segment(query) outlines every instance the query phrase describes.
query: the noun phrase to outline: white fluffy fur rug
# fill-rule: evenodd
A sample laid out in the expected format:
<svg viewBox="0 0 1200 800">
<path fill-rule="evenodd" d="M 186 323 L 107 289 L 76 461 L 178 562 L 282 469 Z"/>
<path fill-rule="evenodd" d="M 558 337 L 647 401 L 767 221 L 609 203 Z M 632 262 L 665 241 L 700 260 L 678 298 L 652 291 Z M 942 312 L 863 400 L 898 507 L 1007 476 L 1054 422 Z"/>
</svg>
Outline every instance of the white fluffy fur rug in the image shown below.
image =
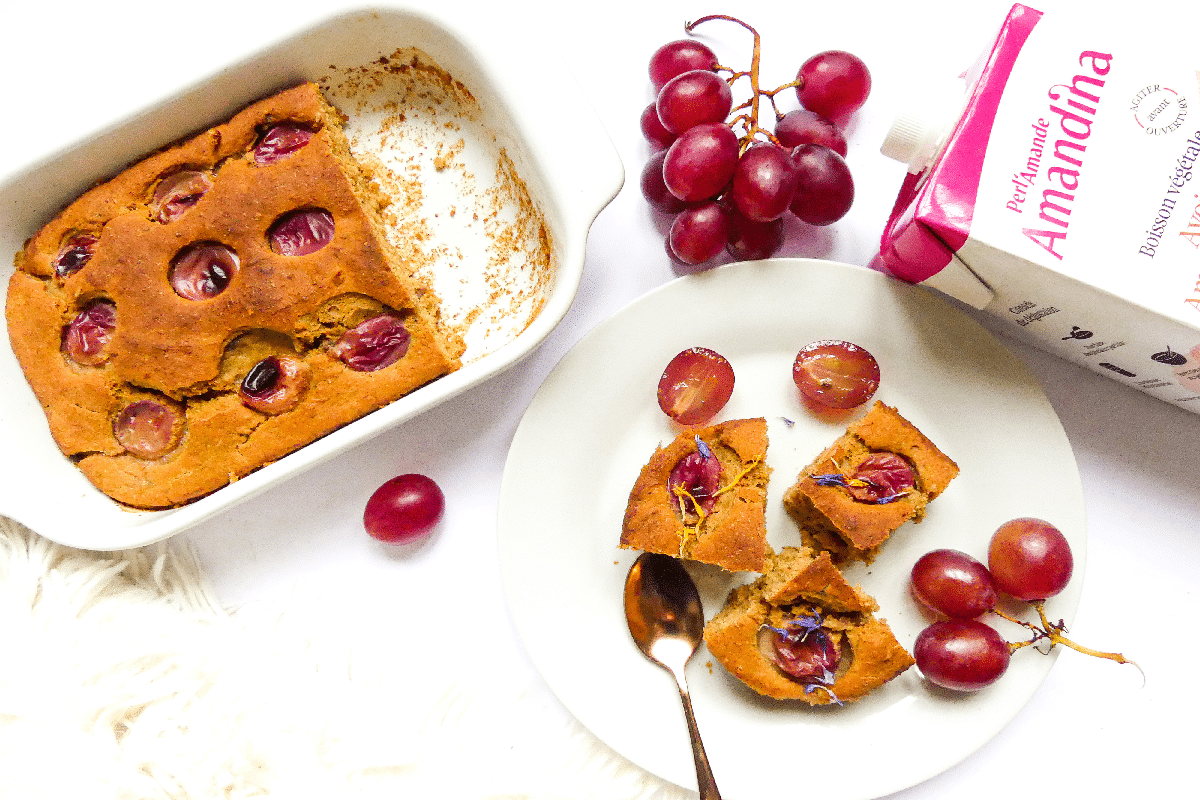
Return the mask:
<svg viewBox="0 0 1200 800">
<path fill-rule="evenodd" d="M 190 552 L 168 543 L 117 553 L 89 553 L 52 544 L 12 522 L 0 518 L 0 797 L 4 800 L 107 800 L 283 798 L 287 800 L 377 798 L 684 798 L 688 793 L 666 787 L 607 748 L 557 708 L 548 715 L 546 693 L 504 677 L 460 682 L 445 674 L 424 676 L 421 689 L 359 674 L 350 652 L 323 646 L 319 652 L 283 611 L 223 611 Z M 561 722 L 536 728 L 516 746 L 505 732 L 534 715 Z"/>
</svg>

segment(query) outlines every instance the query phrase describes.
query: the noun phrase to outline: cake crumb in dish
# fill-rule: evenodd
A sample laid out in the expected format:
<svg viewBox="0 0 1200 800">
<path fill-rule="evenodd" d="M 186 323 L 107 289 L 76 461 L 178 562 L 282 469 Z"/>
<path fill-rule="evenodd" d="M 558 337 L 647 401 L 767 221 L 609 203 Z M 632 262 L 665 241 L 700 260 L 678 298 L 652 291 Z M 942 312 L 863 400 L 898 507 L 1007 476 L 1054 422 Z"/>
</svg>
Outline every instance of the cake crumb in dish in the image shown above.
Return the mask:
<svg viewBox="0 0 1200 800">
<path fill-rule="evenodd" d="M 470 91 L 418 48 L 402 48 L 370 64 L 345 68 L 331 67 L 331 74 L 320 82 L 325 92 L 350 116 L 345 128 L 354 152 L 368 162 L 383 192 L 395 200 L 385 213 L 392 244 L 404 248 L 417 276 L 439 296 L 442 323 L 462 337 L 467 346 L 462 359 L 468 363 L 494 351 L 521 333 L 538 316 L 554 284 L 555 253 L 544 213 L 535 203 L 508 150 L 489 126 L 486 115 Z"/>
</svg>

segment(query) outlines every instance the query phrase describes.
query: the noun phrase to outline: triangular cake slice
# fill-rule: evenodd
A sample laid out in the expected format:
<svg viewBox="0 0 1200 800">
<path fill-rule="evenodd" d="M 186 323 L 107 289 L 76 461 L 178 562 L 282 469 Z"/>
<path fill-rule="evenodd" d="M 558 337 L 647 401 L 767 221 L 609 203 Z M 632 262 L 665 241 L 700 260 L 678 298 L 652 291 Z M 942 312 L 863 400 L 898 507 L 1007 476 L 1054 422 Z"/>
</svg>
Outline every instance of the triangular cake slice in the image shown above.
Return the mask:
<svg viewBox="0 0 1200 800">
<path fill-rule="evenodd" d="M 804 471 L 784 495 L 784 507 L 800 527 L 804 543 L 816 550 L 830 551 L 835 563 L 872 560 L 885 540 L 906 521 L 920 522 L 928 504 L 944 490 L 959 471 L 958 465 L 894 408 L 877 401 L 867 414 L 849 426 L 846 432 L 828 447 Z"/>
<path fill-rule="evenodd" d="M 713 564 L 731 571 L 760 571 L 771 549 L 766 540 L 765 505 L 770 468 L 764 463 L 768 444 L 766 420 L 761 418 L 728 421 L 680 433 L 668 446 L 658 448 L 643 468 L 631 491 L 623 522 L 620 546 Z"/>
<path fill-rule="evenodd" d="M 905 671 L 915 661 L 896 639 L 885 620 L 873 616 L 878 607 L 874 599 L 846 581 L 827 553 L 789 547 L 768 559 L 762 575 L 752 583 L 732 590 L 724 606 L 705 627 L 704 638 L 709 651 L 730 673 L 759 694 L 782 700 L 799 700 L 812 705 L 850 702 L 864 697 Z"/>
</svg>

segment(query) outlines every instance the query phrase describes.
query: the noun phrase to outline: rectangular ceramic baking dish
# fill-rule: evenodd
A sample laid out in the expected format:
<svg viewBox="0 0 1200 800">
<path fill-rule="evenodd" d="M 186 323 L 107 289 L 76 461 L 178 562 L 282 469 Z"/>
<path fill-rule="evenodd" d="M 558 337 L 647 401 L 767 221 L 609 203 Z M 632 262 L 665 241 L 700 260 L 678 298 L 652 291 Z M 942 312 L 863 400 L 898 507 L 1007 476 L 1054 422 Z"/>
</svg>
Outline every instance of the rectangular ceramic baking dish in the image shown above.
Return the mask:
<svg viewBox="0 0 1200 800">
<path fill-rule="evenodd" d="M 587 234 L 596 216 L 616 194 L 625 178 L 618 154 L 566 70 L 546 67 L 547 53 L 499 18 L 461 22 L 440 17 L 437 9 L 366 8 L 326 18 L 280 40 L 146 108 L 133 111 L 80 141 L 15 173 L 0 176 L 0 285 L 6 293 L 14 255 L 34 232 L 79 193 L 150 151 L 221 121 L 254 100 L 303 80 L 328 80 L 331 65 L 367 65 L 414 47 L 468 89 L 481 114 L 474 124 L 489 147 L 502 148 L 522 180 L 549 233 L 551 256 L 547 275 L 516 323 L 501 321 L 483 342 L 470 343 L 461 369 L 187 506 L 167 511 L 134 511 L 114 502 L 94 488 L 60 452 L 9 345 L 6 326 L 0 353 L 0 501 L 0 513 L 59 543 L 92 550 L 124 549 L 163 539 L 204 520 L 455 395 L 516 363 L 540 344 L 567 312 L 580 282 Z M 554 98 L 554 126 L 545 124 L 548 97 Z M 492 274 L 487 280 L 503 284 L 506 276 Z M 473 262 L 470 251 L 461 260 Z"/>
</svg>

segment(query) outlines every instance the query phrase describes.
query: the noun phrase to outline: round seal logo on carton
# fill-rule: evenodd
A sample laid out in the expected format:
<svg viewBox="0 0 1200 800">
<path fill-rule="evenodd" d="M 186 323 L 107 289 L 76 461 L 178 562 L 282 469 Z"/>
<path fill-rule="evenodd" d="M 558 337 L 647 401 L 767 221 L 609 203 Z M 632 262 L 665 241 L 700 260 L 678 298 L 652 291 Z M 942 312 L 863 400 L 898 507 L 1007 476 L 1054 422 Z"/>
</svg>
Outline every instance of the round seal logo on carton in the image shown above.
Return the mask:
<svg viewBox="0 0 1200 800">
<path fill-rule="evenodd" d="M 1135 120 L 1147 135 L 1159 136 L 1171 133 L 1181 128 L 1188 112 L 1187 98 L 1175 90 L 1159 84 L 1150 84 L 1136 93 L 1131 102 L 1131 109 Z"/>
</svg>

